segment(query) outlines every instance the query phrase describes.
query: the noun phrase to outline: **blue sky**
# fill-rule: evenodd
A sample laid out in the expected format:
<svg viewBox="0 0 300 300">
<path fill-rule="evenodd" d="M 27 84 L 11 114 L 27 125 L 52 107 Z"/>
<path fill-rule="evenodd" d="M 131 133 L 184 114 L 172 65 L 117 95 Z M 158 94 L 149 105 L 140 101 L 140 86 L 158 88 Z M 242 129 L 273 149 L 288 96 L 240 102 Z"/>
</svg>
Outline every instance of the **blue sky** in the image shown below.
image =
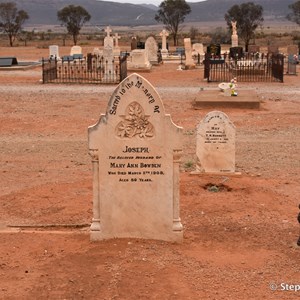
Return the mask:
<svg viewBox="0 0 300 300">
<path fill-rule="evenodd" d="M 141 4 L 153 4 L 158 6 L 162 1 L 163 0 L 108 0 L 106 1 L 115 2 L 124 3 Z M 206 1 L 204 0 L 190 0 L 188 1 L 185 2 L 197 2 Z M 104 1 L 106 0 L 101 0 Z"/>
</svg>

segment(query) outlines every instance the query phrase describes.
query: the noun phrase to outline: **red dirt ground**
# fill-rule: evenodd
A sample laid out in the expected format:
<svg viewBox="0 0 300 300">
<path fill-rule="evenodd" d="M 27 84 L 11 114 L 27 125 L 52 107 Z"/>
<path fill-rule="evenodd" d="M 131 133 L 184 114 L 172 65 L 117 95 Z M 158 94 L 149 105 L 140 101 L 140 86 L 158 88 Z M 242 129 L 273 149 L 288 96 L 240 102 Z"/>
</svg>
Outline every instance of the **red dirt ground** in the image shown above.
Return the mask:
<svg viewBox="0 0 300 300">
<path fill-rule="evenodd" d="M 300 285 L 299 265 L 300 249 L 296 244 L 299 234 L 299 225 L 296 219 L 298 213 L 300 169 L 300 81 L 298 76 L 285 76 L 285 83 L 254 84 L 240 83 L 238 89 L 254 88 L 262 101 L 260 110 L 232 109 L 223 109 L 235 125 L 237 130 L 236 151 L 236 169 L 243 174 L 239 177 L 211 176 L 194 176 L 189 174 L 195 164 L 195 127 L 210 109 L 194 110 L 191 105 L 198 92 L 199 87 L 217 88 L 216 84 L 207 84 L 203 79 L 203 70 L 176 71 L 178 64 L 165 64 L 141 75 L 150 81 L 158 91 L 164 103 L 166 112 L 171 114 L 174 123 L 184 127 L 184 155 L 182 159 L 180 191 L 181 201 L 181 217 L 184 227 L 184 242 L 180 244 L 149 240 L 127 239 L 116 239 L 93 243 L 89 241 L 88 225 L 92 218 L 92 166 L 87 147 L 87 127 L 94 124 L 105 110 L 114 86 L 41 85 L 41 68 L 24 71 L 0 71 L 0 140 L 0 182 L 1 186 L 0 195 L 0 299 L 206 299 L 295 299 L 300 297 L 300 291 L 284 290 L 285 285 L 295 290 L 291 285 Z M 15 55 L 20 60 L 37 60 L 48 55 L 48 49 L 1 47 L 0 56 Z M 209 183 L 224 186 L 215 194 L 204 188 Z M 50 227 L 46 225 L 67 225 Z"/>
</svg>

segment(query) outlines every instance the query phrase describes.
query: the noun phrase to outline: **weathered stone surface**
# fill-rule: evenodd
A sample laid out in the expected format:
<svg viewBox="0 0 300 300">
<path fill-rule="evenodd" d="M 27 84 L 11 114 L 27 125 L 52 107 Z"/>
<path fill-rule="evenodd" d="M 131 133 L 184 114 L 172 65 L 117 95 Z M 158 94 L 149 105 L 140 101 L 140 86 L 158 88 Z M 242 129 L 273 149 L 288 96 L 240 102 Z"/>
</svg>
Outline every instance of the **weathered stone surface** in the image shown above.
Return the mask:
<svg viewBox="0 0 300 300">
<path fill-rule="evenodd" d="M 175 125 L 172 121 L 170 115 L 165 114 L 164 107 L 159 95 L 151 84 L 138 74 L 132 74 L 119 84 L 109 101 L 106 114 L 101 116 L 97 124 L 89 128 L 89 149 L 93 164 L 93 219 L 91 227 L 91 240 L 98 240 L 119 237 L 124 237 L 158 239 L 170 241 L 182 241 L 182 230 L 179 214 L 179 164 L 182 151 L 182 128 Z"/>
</svg>

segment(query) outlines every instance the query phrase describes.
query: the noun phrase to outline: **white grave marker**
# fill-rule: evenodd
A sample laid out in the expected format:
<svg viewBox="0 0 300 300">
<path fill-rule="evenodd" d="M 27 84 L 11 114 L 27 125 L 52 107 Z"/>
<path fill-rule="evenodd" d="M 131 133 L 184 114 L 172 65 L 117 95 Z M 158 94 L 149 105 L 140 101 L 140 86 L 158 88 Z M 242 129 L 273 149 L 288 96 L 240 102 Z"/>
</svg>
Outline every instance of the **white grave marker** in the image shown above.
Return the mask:
<svg viewBox="0 0 300 300">
<path fill-rule="evenodd" d="M 104 79 L 105 80 L 110 81 L 114 79 L 115 78 L 114 61 L 114 52 L 113 54 L 114 48 L 114 44 L 113 37 L 109 35 L 112 31 L 109 26 L 108 26 L 105 31 L 107 34 L 107 35 L 104 39 L 103 57 L 105 66 Z"/>
<path fill-rule="evenodd" d="M 49 58 L 52 59 L 57 58 L 55 59 L 60 59 L 59 52 L 59 46 L 57 45 L 50 45 L 49 48 Z"/>
<path fill-rule="evenodd" d="M 162 46 L 161 53 L 163 58 L 166 58 L 168 55 L 167 42 L 167 38 L 169 35 L 168 31 L 164 29 L 163 29 L 161 33 L 160 34 L 160 35 L 162 39 Z"/>
<path fill-rule="evenodd" d="M 170 115 L 165 114 L 164 107 L 159 95 L 151 84 L 138 74 L 133 73 L 120 83 L 112 95 L 108 104 L 106 114 L 101 116 L 97 124 L 89 128 L 89 149 L 93 164 L 93 217 L 90 234 L 92 240 L 98 240 L 112 238 L 142 238 L 172 241 L 182 241 L 183 231 L 179 215 L 179 164 L 182 151 L 182 128 L 175 125 L 172 121 Z"/>
<path fill-rule="evenodd" d="M 235 127 L 226 114 L 219 111 L 212 111 L 206 115 L 206 116 L 200 123 L 197 128 L 196 154 L 199 160 L 199 171 L 207 173 L 235 173 Z"/>
</svg>

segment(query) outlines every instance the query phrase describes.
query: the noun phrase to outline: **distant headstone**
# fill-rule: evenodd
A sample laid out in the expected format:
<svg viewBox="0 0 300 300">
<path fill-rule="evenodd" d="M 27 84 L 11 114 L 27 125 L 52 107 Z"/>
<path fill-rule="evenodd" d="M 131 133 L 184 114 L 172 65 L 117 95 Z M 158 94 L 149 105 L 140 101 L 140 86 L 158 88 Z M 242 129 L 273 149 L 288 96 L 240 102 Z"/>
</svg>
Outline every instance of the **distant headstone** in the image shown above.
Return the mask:
<svg viewBox="0 0 300 300">
<path fill-rule="evenodd" d="M 121 37 L 117 34 L 119 33 L 115 33 L 114 38 L 113 36 L 114 42 L 114 56 L 120 56 L 120 52 L 121 52 L 119 45 L 119 39 L 121 39 Z"/>
<path fill-rule="evenodd" d="M 57 45 L 50 45 L 49 48 L 49 58 L 52 59 L 60 59 L 59 52 L 59 46 Z"/>
<path fill-rule="evenodd" d="M 79 54 L 81 55 L 82 53 L 82 47 L 78 46 L 74 46 L 71 48 L 70 55 L 73 56 Z"/>
<path fill-rule="evenodd" d="M 119 33 L 115 33 L 114 38 L 114 46 L 115 48 L 119 48 L 119 44 L 118 43 L 120 38 L 121 40 L 121 37 L 117 34 Z"/>
<path fill-rule="evenodd" d="M 127 61 L 127 69 L 129 70 L 150 71 L 150 70 L 152 66 L 148 59 L 148 57 L 147 53 L 145 49 L 136 49 L 132 51 L 131 52 L 129 59 Z"/>
<path fill-rule="evenodd" d="M 212 111 L 206 115 L 204 119 L 200 123 L 197 128 L 196 154 L 199 160 L 198 171 L 208 173 L 235 173 L 235 127 L 226 114 L 219 111 Z"/>
<path fill-rule="evenodd" d="M 136 37 L 132 37 L 131 44 L 131 50 L 133 50 L 137 49 L 137 41 Z"/>
<path fill-rule="evenodd" d="M 297 55 L 298 53 L 298 46 L 296 45 L 290 45 L 287 47 L 287 51 L 288 55 Z"/>
<path fill-rule="evenodd" d="M 237 23 L 236 21 L 232 21 L 231 23 L 232 27 L 232 34 L 231 38 L 232 44 L 231 42 L 231 47 L 238 47 L 238 42 L 237 27 Z"/>
<path fill-rule="evenodd" d="M 291 75 L 295 75 L 297 74 L 296 70 L 298 59 L 298 54 L 297 56 L 298 49 L 297 45 L 291 45 L 287 47 L 288 57 L 288 63 L 287 70 L 287 74 Z"/>
<path fill-rule="evenodd" d="M 185 66 L 187 69 L 191 69 L 195 68 L 195 64 L 192 56 L 192 52 L 191 39 L 189 38 L 184 38 L 185 56 Z"/>
<path fill-rule="evenodd" d="M 139 41 L 137 43 L 137 49 L 145 49 L 145 42 Z"/>
<path fill-rule="evenodd" d="M 163 59 L 164 58 L 168 57 L 167 40 L 167 36 L 168 38 L 169 34 L 167 30 L 163 29 L 161 33 L 160 34 L 161 37 L 162 39 L 161 53 Z"/>
<path fill-rule="evenodd" d="M 240 59 L 244 57 L 243 48 L 244 47 L 231 47 L 230 50 L 230 54 L 229 54 L 231 58 L 238 59 Z"/>
<path fill-rule="evenodd" d="M 103 51 L 98 48 L 94 48 L 92 53 L 93 55 L 102 56 L 103 55 Z"/>
<path fill-rule="evenodd" d="M 193 51 L 197 52 L 197 54 L 204 55 L 205 55 L 204 48 L 203 44 L 201 43 L 194 43 L 192 46 Z"/>
<path fill-rule="evenodd" d="M 209 44 L 211 45 L 207 46 L 207 53 L 214 56 L 220 56 L 221 54 L 221 45 L 219 44 Z"/>
<path fill-rule="evenodd" d="M 147 53 L 148 57 L 149 60 L 151 64 L 158 64 L 158 46 L 156 41 L 154 37 L 153 36 L 149 36 L 151 37 L 148 37 L 145 43 L 145 49 Z"/>
<path fill-rule="evenodd" d="M 114 37 L 110 36 L 111 31 L 112 31 L 109 26 L 108 26 L 105 31 L 107 34 L 107 35 L 104 39 L 103 57 L 105 66 L 104 79 L 105 80 L 110 80 L 115 77 L 114 58 L 114 43 L 113 38 Z"/>
<path fill-rule="evenodd" d="M 113 238 L 137 238 L 154 239 L 170 241 L 181 241 L 183 237 L 183 230 L 179 214 L 179 165 L 182 152 L 182 128 L 175 125 L 172 121 L 170 115 L 165 114 L 164 107 L 159 95 L 151 84 L 138 74 L 134 73 L 122 81 L 111 96 L 105 116 L 102 114 L 97 124 L 89 128 L 89 152 L 92 158 L 93 170 L 93 217 L 90 234 L 92 241 Z"/>
</svg>

